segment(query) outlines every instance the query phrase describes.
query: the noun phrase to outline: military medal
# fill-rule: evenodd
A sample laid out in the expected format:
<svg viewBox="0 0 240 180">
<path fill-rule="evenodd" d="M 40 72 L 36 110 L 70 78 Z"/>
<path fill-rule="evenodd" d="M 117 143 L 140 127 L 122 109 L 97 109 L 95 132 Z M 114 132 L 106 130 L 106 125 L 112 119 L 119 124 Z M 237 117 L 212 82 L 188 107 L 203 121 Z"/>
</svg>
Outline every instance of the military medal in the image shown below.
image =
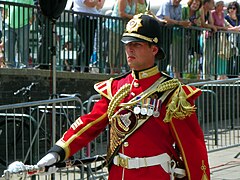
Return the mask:
<svg viewBox="0 0 240 180">
<path fill-rule="evenodd" d="M 133 110 L 134 114 L 137 114 L 135 115 L 140 114 L 141 110 L 140 106 L 139 108 L 140 104 L 138 103 L 134 108 Z M 139 99 L 141 97 L 136 98 Z"/>
<path fill-rule="evenodd" d="M 146 115 L 147 113 L 146 103 L 144 103 L 146 100 L 147 99 L 143 99 L 144 102 L 142 103 L 141 111 L 141 115 Z"/>
<path fill-rule="evenodd" d="M 136 115 L 140 113 L 141 111 L 140 107 L 139 106 L 138 104 L 136 107 L 135 106 L 133 111 L 135 115 L 136 113 Z"/>
<path fill-rule="evenodd" d="M 147 113 L 147 108 L 143 107 L 141 109 L 141 115 L 146 115 Z"/>
<path fill-rule="evenodd" d="M 149 106 L 147 114 L 148 116 L 152 116 L 154 111 L 154 108 L 156 100 L 154 99 L 153 98 L 153 103 L 152 105 L 151 100 L 149 97 Z"/>
<path fill-rule="evenodd" d="M 148 116 L 152 116 L 154 112 L 153 109 L 153 107 L 150 107 L 148 110 L 147 114 Z"/>
<path fill-rule="evenodd" d="M 159 117 L 160 114 L 159 109 L 159 105 L 161 108 L 161 100 L 159 99 L 158 98 L 156 108 L 154 112 L 153 113 L 154 118 L 155 117 Z"/>
<path fill-rule="evenodd" d="M 158 111 L 154 111 L 153 114 L 154 117 L 159 117 L 160 113 Z"/>
</svg>

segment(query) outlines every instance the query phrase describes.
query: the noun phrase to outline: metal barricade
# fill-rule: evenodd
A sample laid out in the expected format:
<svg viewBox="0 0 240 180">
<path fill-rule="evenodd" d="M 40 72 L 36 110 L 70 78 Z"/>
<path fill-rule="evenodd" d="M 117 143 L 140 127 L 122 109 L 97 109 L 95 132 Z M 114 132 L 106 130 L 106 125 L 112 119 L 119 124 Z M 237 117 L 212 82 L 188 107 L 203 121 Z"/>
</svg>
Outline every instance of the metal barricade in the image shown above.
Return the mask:
<svg viewBox="0 0 240 180">
<path fill-rule="evenodd" d="M 51 139 L 55 136 L 57 141 L 63 134 L 78 117 L 84 114 L 83 104 L 80 98 L 73 95 L 68 97 L 31 102 L 6 105 L 0 106 L 0 142 L 1 146 L 0 157 L 0 174 L 3 174 L 3 169 L 4 171 L 11 162 L 18 160 L 26 164 L 36 164 L 39 159 L 43 157 L 52 145 L 55 140 Z M 92 177 L 96 177 L 94 168 L 100 168 L 98 163 L 93 163 L 90 169 L 81 165 L 77 167 L 66 168 L 55 174 L 55 179 L 63 179 L 67 178 L 74 179 L 82 179 Z M 87 146 L 73 156 L 77 159 L 87 157 L 88 148 Z M 55 105 L 56 127 L 52 126 L 53 103 Z M 99 148 L 97 153 L 96 151 L 94 141 L 90 150 L 91 156 L 99 154 Z M 42 179 L 44 177 L 38 176 L 34 178 Z M 56 131 L 55 135 L 51 134 Z M 95 143 L 101 144 L 101 142 L 97 142 Z"/>
<path fill-rule="evenodd" d="M 233 78 L 233 79 L 210 81 L 189 84 L 197 87 L 201 89 L 203 93 L 200 97 L 196 102 L 197 109 L 197 113 L 199 120 L 199 122 L 203 130 L 207 148 L 208 152 L 212 152 L 236 146 L 240 146 L 240 94 L 240 83 L 239 78 Z"/>
</svg>

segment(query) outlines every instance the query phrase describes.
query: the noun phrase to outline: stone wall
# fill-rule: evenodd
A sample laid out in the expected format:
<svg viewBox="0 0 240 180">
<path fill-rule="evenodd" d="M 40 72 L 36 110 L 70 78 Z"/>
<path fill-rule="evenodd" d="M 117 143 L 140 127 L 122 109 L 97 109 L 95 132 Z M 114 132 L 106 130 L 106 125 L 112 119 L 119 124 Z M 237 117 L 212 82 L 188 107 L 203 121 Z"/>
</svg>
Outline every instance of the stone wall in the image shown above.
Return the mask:
<svg viewBox="0 0 240 180">
<path fill-rule="evenodd" d="M 22 102 L 26 102 L 28 98 L 22 96 L 22 92 L 17 95 L 14 95 L 14 91 L 15 92 L 23 87 L 29 86 L 33 82 L 38 84 L 33 87 L 30 96 L 32 97 L 31 101 L 49 99 L 50 95 L 52 91 L 52 81 L 51 74 L 53 73 L 49 70 L 25 69 L 0 69 L 0 105 L 10 104 Z M 56 75 L 57 79 L 56 86 L 56 90 L 57 94 L 63 93 L 68 94 L 79 93 L 81 96 L 81 100 L 84 101 L 88 99 L 92 94 L 97 94 L 93 87 L 94 83 L 110 78 L 110 75 L 98 74 L 77 73 L 67 72 L 57 72 Z"/>
</svg>

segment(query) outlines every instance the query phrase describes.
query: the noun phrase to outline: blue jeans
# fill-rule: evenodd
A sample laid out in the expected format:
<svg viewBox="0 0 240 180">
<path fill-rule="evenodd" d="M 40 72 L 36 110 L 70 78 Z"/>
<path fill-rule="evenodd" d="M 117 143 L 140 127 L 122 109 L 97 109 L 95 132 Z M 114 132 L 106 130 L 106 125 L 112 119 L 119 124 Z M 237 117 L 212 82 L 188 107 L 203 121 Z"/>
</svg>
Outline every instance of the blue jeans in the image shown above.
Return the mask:
<svg viewBox="0 0 240 180">
<path fill-rule="evenodd" d="M 26 25 L 20 28 L 13 28 L 7 27 L 5 37 L 5 56 L 7 61 L 15 67 L 19 67 L 21 62 L 22 63 L 27 67 L 29 66 L 28 62 L 29 56 L 29 32 L 30 26 L 28 25 Z M 16 52 L 18 52 L 18 56 L 16 60 L 15 61 Z M 17 41 L 17 48 L 15 48 L 16 43 Z"/>
</svg>

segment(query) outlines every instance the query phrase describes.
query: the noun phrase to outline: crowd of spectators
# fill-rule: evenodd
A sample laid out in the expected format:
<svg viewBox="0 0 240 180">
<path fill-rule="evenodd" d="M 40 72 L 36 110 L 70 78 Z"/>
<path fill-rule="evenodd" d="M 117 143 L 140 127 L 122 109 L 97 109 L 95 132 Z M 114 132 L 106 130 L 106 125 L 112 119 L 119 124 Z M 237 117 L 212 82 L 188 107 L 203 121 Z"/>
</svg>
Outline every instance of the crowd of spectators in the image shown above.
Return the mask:
<svg viewBox="0 0 240 180">
<path fill-rule="evenodd" d="M 148 12 L 155 16 L 164 27 L 169 26 L 168 36 L 162 40 L 168 45 L 165 46 L 167 66 L 162 69 L 168 71 L 173 77 L 180 78 L 184 78 L 184 73 L 194 59 L 194 73 L 208 75 L 213 74 L 216 79 L 224 79 L 230 77 L 230 75 L 238 75 L 239 71 L 238 49 L 240 42 L 238 33 L 240 29 L 240 25 L 239 4 L 235 0 L 226 6 L 223 0 L 189 0 L 186 5 L 182 5 L 180 0 L 163 0 L 155 14 L 150 11 L 150 1 L 144 0 L 116 0 L 111 12 L 106 15 L 113 17 L 105 26 L 108 30 L 108 45 L 105 51 L 107 51 L 104 61 L 109 63 L 110 74 L 121 74 L 125 61 L 124 47 L 120 40 L 125 24 L 121 23 L 118 18 L 129 20 L 136 14 Z M 41 33 L 46 31 L 46 23 L 43 23 L 44 16 L 38 14 L 38 18 L 34 18 L 34 14 L 26 8 L 15 8 L 10 5 L 0 6 L 0 21 L 1 55 L 4 51 L 5 54 L 1 56 L 1 67 L 22 68 L 20 67 L 32 68 L 34 65 L 29 66 L 29 51 L 31 51 L 28 40 L 31 26 L 34 20 L 40 25 L 39 34 L 44 36 L 41 41 L 43 45 L 47 40 L 47 36 Z M 80 40 L 76 45 L 77 55 L 75 62 L 75 71 L 85 72 L 89 72 L 89 66 L 90 60 L 94 53 L 94 46 L 96 50 L 96 34 L 98 30 L 98 19 L 85 14 L 101 15 L 101 10 L 104 6 L 105 0 L 73 0 L 71 9 L 74 13 L 74 28 Z M 49 62 L 49 50 L 49 44 L 46 44 L 45 51 L 41 50 L 41 42 L 40 44 L 37 58 L 41 64 L 45 59 Z M 37 5 L 37 0 L 22 0 L 18 3 Z M 202 31 L 191 29 L 193 27 L 204 28 Z M 63 59 L 63 64 L 74 64 Z M 73 47 L 74 42 L 69 42 Z M 71 70 L 71 68 L 65 68 L 65 70 Z M 206 76 L 201 78 L 212 78 Z M 180 52 L 183 48 L 185 52 Z M 51 30 L 48 34 L 51 36 Z M 17 58 L 15 54 L 19 54 Z M 213 47 L 216 50 L 212 51 Z M 228 31 L 231 33 L 224 33 Z M 232 47 L 235 47 L 234 51 Z"/>
<path fill-rule="evenodd" d="M 179 0 L 166 0 L 161 3 L 159 10 L 156 15 L 163 24 L 170 25 L 175 25 L 170 32 L 171 36 L 168 37 L 169 43 L 168 59 L 170 67 L 168 67 L 169 74 L 177 78 L 182 78 L 187 68 L 195 61 L 194 65 L 195 73 L 202 74 L 197 78 L 212 79 L 226 79 L 231 74 L 238 75 L 239 70 L 238 53 L 238 46 L 236 42 L 238 42 L 238 33 L 233 33 L 234 31 L 239 33 L 239 26 L 234 26 L 229 23 L 229 9 L 237 12 L 239 7 L 238 3 L 236 1 L 229 3 L 227 9 L 228 13 L 222 0 L 213 1 L 215 0 L 189 0 L 186 6 L 182 6 Z M 188 31 L 187 29 L 194 26 L 201 28 L 205 28 L 208 30 L 200 32 L 195 30 Z M 235 13 L 235 23 L 237 18 L 237 13 Z M 232 10 L 232 6 L 235 6 L 234 10 Z M 183 27 L 178 29 L 177 26 Z M 192 71 L 188 69 L 187 72 Z M 202 47 L 204 42 L 204 48 Z"/>
</svg>

